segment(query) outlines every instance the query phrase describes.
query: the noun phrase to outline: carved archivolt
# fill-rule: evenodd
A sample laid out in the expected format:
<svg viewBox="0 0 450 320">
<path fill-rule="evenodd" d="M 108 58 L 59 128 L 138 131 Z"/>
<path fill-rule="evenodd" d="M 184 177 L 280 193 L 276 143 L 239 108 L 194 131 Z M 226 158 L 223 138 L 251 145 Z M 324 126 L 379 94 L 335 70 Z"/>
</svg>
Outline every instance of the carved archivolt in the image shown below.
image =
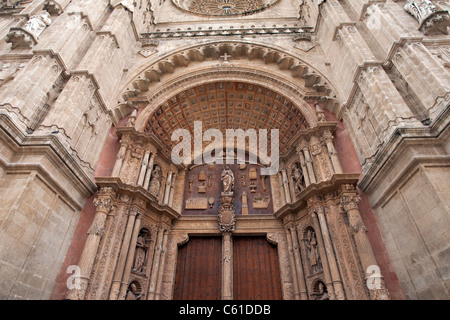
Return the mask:
<svg viewBox="0 0 450 320">
<path fill-rule="evenodd" d="M 170 83 L 160 87 L 158 83 L 163 82 L 163 75 L 175 72 L 178 67 L 186 67 L 193 62 L 200 62 L 212 60 L 220 60 L 225 54 L 233 59 L 233 61 L 244 60 L 242 66 L 232 65 L 238 69 L 236 73 L 257 74 L 261 71 L 252 68 L 247 71 L 245 67 L 245 59 L 260 61 L 267 64 L 278 66 L 280 73 L 290 72 L 292 78 L 290 87 L 298 86 L 299 94 L 295 94 L 297 100 L 299 97 L 323 99 L 326 104 L 325 108 L 334 112 L 340 106 L 337 102 L 334 91 L 331 87 L 329 81 L 320 73 L 312 67 L 295 56 L 285 53 L 278 49 L 254 43 L 234 42 L 215 42 L 208 44 L 184 49 L 156 61 L 141 71 L 129 83 L 119 98 L 120 102 L 114 113 L 118 119 L 129 113 L 129 102 L 147 100 L 151 103 L 154 99 L 150 93 L 154 87 L 159 91 L 167 91 L 167 87 L 174 89 Z M 227 67 L 208 67 L 209 71 L 222 72 L 226 69 L 230 69 L 231 64 Z M 278 81 L 285 78 L 285 74 L 278 78 L 272 71 L 266 76 L 270 79 Z M 267 79 L 262 83 L 267 83 Z"/>
</svg>

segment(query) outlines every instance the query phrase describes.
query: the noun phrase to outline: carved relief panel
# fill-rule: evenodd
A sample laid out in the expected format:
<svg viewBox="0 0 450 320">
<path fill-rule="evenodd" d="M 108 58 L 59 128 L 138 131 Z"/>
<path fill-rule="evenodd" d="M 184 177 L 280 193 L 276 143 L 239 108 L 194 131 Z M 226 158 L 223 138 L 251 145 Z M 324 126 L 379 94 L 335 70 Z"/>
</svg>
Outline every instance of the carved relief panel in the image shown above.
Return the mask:
<svg viewBox="0 0 450 320">
<path fill-rule="evenodd" d="M 218 214 L 218 210 L 221 203 L 221 193 L 225 190 L 221 179 L 221 175 L 225 168 L 225 164 L 214 164 L 212 165 L 206 165 L 194 166 L 186 173 L 184 193 L 184 204 L 182 210 L 182 214 L 187 215 L 214 215 Z M 269 177 L 260 175 L 260 167 L 257 165 L 245 165 L 231 164 L 229 166 L 234 178 L 233 187 L 234 204 L 236 208 L 236 214 L 269 214 L 273 213 L 272 197 L 270 181 Z"/>
</svg>

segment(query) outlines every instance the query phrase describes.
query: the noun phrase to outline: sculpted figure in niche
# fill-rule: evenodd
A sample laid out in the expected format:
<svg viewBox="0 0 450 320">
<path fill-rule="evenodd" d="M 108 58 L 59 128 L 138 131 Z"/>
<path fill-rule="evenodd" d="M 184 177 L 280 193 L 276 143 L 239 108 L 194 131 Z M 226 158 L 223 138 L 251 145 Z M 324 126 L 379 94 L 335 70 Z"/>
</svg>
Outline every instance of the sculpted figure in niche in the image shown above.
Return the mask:
<svg viewBox="0 0 450 320">
<path fill-rule="evenodd" d="M 136 245 L 135 256 L 133 270 L 135 272 L 144 272 L 144 266 L 146 255 L 148 249 L 148 245 L 147 243 L 149 239 L 149 234 L 148 230 L 144 229 L 139 233 Z"/>
<path fill-rule="evenodd" d="M 234 183 L 234 175 L 229 166 L 230 165 L 226 165 L 224 170 L 221 175 L 221 178 L 223 186 L 223 193 L 227 194 L 231 194 L 233 193 Z"/>
<path fill-rule="evenodd" d="M 309 229 L 307 232 L 306 238 L 305 240 L 305 244 L 308 250 L 310 263 L 313 272 L 317 272 L 321 270 L 320 256 L 319 255 L 317 244 L 317 240 L 315 232 L 313 230 Z"/>
<path fill-rule="evenodd" d="M 326 287 L 323 282 L 319 282 L 318 285 L 318 293 L 316 295 L 316 300 L 329 300 L 329 298 Z"/>
<path fill-rule="evenodd" d="M 302 191 L 305 187 L 305 182 L 302 170 L 300 167 L 300 166 L 297 162 L 294 166 L 292 174 L 293 174 L 294 184 L 295 182 L 296 191 Z"/>
<path fill-rule="evenodd" d="M 153 196 L 158 197 L 160 192 L 161 186 L 161 178 L 162 180 L 161 168 L 157 165 L 155 165 L 151 178 L 149 189 L 149 191 Z"/>
<path fill-rule="evenodd" d="M 140 300 L 142 295 L 142 293 L 138 293 L 137 291 L 137 287 L 135 283 L 133 281 L 129 286 L 127 290 L 126 299 L 127 300 Z"/>
</svg>

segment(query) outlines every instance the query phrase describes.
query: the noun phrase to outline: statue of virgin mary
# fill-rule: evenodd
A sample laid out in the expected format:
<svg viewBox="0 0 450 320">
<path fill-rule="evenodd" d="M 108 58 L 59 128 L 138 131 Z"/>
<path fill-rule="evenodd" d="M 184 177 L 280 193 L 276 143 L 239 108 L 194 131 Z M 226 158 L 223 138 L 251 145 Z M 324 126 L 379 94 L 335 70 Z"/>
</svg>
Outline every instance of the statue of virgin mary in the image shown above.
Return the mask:
<svg viewBox="0 0 450 320">
<path fill-rule="evenodd" d="M 227 165 L 226 165 L 224 170 L 221 175 L 221 178 L 223 186 L 223 193 L 226 194 L 230 195 L 233 194 L 234 180 L 234 175 L 229 166 Z"/>
</svg>

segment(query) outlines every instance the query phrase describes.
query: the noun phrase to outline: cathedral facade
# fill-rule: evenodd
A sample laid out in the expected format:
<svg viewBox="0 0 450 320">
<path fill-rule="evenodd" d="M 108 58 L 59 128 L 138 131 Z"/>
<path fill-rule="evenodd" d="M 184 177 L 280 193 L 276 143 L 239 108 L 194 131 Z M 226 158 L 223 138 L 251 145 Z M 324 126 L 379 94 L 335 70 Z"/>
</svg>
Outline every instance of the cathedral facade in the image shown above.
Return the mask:
<svg viewBox="0 0 450 320">
<path fill-rule="evenodd" d="M 0 299 L 111 300 L 230 299 L 345 300 L 450 299 L 450 126 L 450 21 L 448 1 L 407 0 L 3 0 L 0 9 Z M 184 162 L 174 160 L 174 150 L 183 155 Z M 231 142 L 232 152 L 223 147 L 222 141 Z M 234 146 L 244 132 L 243 145 Z"/>
</svg>

